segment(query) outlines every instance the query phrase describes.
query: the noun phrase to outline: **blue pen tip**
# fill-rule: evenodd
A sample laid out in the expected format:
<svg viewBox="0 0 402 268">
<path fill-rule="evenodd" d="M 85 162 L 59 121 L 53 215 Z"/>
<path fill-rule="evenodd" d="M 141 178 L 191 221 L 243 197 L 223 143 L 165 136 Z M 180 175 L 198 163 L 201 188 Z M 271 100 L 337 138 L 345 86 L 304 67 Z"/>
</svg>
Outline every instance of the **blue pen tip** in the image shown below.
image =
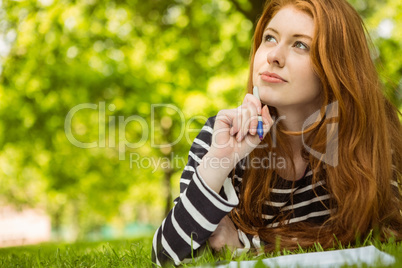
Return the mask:
<svg viewBox="0 0 402 268">
<path fill-rule="evenodd" d="M 258 121 L 257 132 L 258 135 L 261 141 L 262 141 L 264 132 L 263 131 L 263 123 L 262 121 Z"/>
</svg>

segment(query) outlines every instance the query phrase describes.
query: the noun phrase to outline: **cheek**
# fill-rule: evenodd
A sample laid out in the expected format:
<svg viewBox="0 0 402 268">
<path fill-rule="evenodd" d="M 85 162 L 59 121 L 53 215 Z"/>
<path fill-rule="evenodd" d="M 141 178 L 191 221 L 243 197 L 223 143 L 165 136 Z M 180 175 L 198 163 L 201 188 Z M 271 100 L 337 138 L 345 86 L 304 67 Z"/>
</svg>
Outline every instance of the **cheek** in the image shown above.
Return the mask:
<svg viewBox="0 0 402 268">
<path fill-rule="evenodd" d="M 319 94 L 321 91 L 321 85 L 319 77 L 318 77 L 312 68 L 309 74 L 309 82 L 311 86 L 312 90 L 315 94 Z"/>
<path fill-rule="evenodd" d="M 320 81 L 318 77 L 315 73 L 311 73 L 309 77 L 309 81 L 305 81 L 308 83 L 310 89 L 308 95 L 309 93 L 310 97 L 314 98 L 318 97 L 321 93 L 322 90 Z"/>
<path fill-rule="evenodd" d="M 257 49 L 254 59 L 254 67 L 257 67 L 261 65 L 265 60 L 263 56 L 264 52 L 261 48 L 261 47 Z"/>
<path fill-rule="evenodd" d="M 296 68 L 300 70 L 298 74 L 299 80 L 300 78 L 309 89 L 310 87 L 310 93 L 315 94 L 319 93 L 321 86 L 321 84 L 319 78 L 315 72 L 314 73 L 313 67 L 310 61 L 311 60 L 308 60 L 300 65 Z"/>
</svg>

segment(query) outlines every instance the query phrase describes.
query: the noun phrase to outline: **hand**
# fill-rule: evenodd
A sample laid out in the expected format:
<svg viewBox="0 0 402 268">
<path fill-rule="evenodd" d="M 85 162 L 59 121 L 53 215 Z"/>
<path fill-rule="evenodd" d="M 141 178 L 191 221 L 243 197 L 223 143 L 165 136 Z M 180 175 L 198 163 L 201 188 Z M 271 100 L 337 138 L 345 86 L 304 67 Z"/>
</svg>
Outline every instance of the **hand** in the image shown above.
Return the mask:
<svg viewBox="0 0 402 268">
<path fill-rule="evenodd" d="M 256 133 L 256 129 L 258 124 L 258 114 L 262 114 L 264 138 L 273 124 L 273 121 L 266 105 L 262 110 L 260 100 L 251 94 L 247 94 L 241 106 L 235 109 L 227 110 L 221 110 L 216 117 L 214 127 L 212 138 L 212 143 L 209 151 L 202 159 L 202 163 L 197 168 L 199 173 L 209 187 L 214 191 L 218 193 L 231 170 L 235 167 L 237 163 L 255 149 L 261 141 Z"/>
<path fill-rule="evenodd" d="M 260 100 L 251 94 L 247 94 L 245 97 L 241 106 L 235 109 L 227 110 L 221 110 L 218 114 L 215 121 L 212 143 L 209 153 L 210 156 L 221 158 L 226 157 L 234 162 L 234 165 L 240 160 L 249 154 L 261 141 L 256 133 L 258 122 L 258 114 L 262 115 L 264 133 L 264 137 L 268 132 L 273 123 L 273 121 L 269 113 L 267 106 L 261 109 L 261 104 Z"/>
<path fill-rule="evenodd" d="M 232 251 L 236 249 L 237 248 L 243 248 L 243 246 L 238 237 L 238 234 L 237 230 L 232 221 L 228 216 L 225 216 L 220 222 L 217 228 L 212 234 L 208 240 L 210 245 L 215 251 L 219 251 L 221 250 L 226 246 Z"/>
</svg>

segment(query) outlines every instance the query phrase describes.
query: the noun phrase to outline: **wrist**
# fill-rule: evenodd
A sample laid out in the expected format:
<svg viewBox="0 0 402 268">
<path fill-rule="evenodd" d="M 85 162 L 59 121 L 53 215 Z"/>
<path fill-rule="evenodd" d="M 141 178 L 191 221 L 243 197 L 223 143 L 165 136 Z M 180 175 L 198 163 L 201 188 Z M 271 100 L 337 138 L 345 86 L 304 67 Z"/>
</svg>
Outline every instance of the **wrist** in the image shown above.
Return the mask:
<svg viewBox="0 0 402 268">
<path fill-rule="evenodd" d="M 236 163 L 234 160 L 234 157 L 230 156 L 221 156 L 217 155 L 212 152 L 208 152 L 202 159 L 202 161 L 199 165 L 204 165 L 206 169 L 207 168 L 219 173 L 226 173 L 227 171 L 227 174 L 235 167 Z"/>
<path fill-rule="evenodd" d="M 202 159 L 202 160 L 197 168 L 199 174 L 206 184 L 212 189 L 218 194 L 225 180 L 233 169 L 235 165 L 234 161 L 228 157 L 217 157 L 213 154 L 206 153 Z"/>
</svg>

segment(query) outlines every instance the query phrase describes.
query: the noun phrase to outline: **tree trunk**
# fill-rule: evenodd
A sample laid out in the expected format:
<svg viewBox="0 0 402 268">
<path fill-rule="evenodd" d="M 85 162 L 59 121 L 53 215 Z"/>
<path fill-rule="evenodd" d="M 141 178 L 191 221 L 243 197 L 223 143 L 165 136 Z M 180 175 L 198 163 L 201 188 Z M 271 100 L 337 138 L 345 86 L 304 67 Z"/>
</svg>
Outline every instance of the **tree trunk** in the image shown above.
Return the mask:
<svg viewBox="0 0 402 268">
<path fill-rule="evenodd" d="M 62 239 L 62 234 L 61 223 L 62 215 L 64 211 L 64 205 L 61 205 L 51 216 L 52 220 L 51 224 L 53 228 L 55 237 L 53 238 L 57 241 L 61 241 Z"/>
<path fill-rule="evenodd" d="M 173 172 L 174 171 L 170 168 L 166 168 L 168 169 L 164 169 L 164 182 L 167 195 L 166 198 L 166 203 L 164 216 L 166 217 L 171 209 L 173 201 L 172 200 L 172 192 L 171 179 Z"/>
</svg>

